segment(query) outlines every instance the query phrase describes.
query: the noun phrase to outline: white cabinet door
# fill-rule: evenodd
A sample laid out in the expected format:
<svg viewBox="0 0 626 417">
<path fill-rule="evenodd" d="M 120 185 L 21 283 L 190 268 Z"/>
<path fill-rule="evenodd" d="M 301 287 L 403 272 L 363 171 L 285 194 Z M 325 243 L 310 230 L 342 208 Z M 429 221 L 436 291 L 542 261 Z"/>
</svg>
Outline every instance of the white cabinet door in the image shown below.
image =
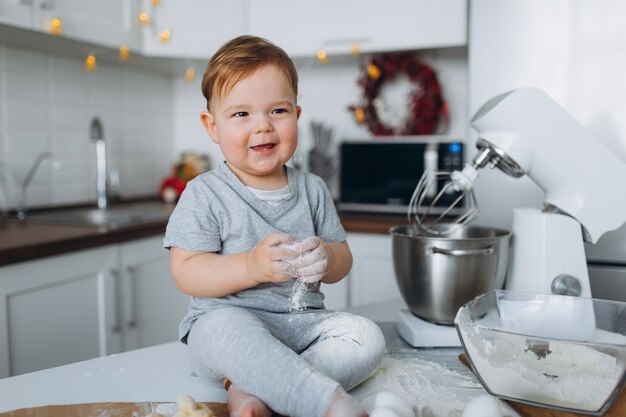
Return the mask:
<svg viewBox="0 0 626 417">
<path fill-rule="evenodd" d="M 386 235 L 359 233 L 348 233 L 348 240 L 354 259 L 353 267 L 349 277 L 350 281 L 350 307 L 390 300 L 399 299 L 401 295 L 395 279 L 391 249 L 391 237 Z"/>
<path fill-rule="evenodd" d="M 169 252 L 162 247 L 162 237 L 158 236 L 134 241 L 119 245 L 120 270 L 122 279 L 121 291 L 123 303 L 122 307 L 123 315 L 124 350 L 135 349 L 178 340 L 178 325 L 186 313 L 189 302 L 189 297 L 181 293 L 176 287 L 170 273 L 169 262 Z"/>
<path fill-rule="evenodd" d="M 118 313 L 115 298 L 108 296 L 115 291 L 116 252 L 113 246 L 95 249 L 7 266 L 0 268 L 0 378 L 80 361 L 119 351 L 120 337 L 117 321 Z"/>
<path fill-rule="evenodd" d="M 79 0 L 28 0 L 33 2 L 33 29 L 47 32 L 47 27 L 52 19 L 57 18 L 62 21 L 62 36 L 110 47 L 116 48 L 123 44 L 137 48 L 139 44 L 139 26 L 137 16 L 137 0 Z"/>
<path fill-rule="evenodd" d="M 151 17 L 150 24 L 146 27 L 141 29 L 142 51 L 144 55 L 157 56 L 196 58 L 206 60 L 226 41 L 236 36 L 246 32 L 247 0 L 230 0 L 226 1 L 208 0 L 186 0 L 164 1 L 157 7 L 152 7 L 150 0 L 142 0 L 143 10 L 147 11 Z M 163 29 L 171 30 L 171 36 L 169 42 L 163 43 L 159 37 Z"/>
<path fill-rule="evenodd" d="M 326 308 L 332 310 L 345 310 L 348 306 L 349 275 L 342 280 L 333 284 L 322 284 L 321 291 L 325 294 L 324 303 Z"/>
<path fill-rule="evenodd" d="M 358 42 L 362 52 L 369 52 L 463 46 L 467 43 L 467 0 L 388 0 L 382 3 L 364 2 L 357 0 L 319 0 L 315 1 L 295 0 L 252 0 L 250 4 L 250 33 L 265 37 L 282 47 L 293 57 L 314 57 L 317 50 L 323 48 L 329 53 L 350 54 L 353 42 Z"/>
<path fill-rule="evenodd" d="M 0 0 L 0 23 L 25 28 L 32 28 L 33 22 L 33 13 L 32 0 Z"/>
</svg>

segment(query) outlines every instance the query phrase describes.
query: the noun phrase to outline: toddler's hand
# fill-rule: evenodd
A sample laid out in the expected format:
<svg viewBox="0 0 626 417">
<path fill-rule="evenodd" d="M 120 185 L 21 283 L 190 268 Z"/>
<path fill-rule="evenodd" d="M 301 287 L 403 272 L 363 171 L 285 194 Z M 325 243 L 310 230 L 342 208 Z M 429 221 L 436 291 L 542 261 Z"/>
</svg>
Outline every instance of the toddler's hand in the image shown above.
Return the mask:
<svg viewBox="0 0 626 417">
<path fill-rule="evenodd" d="M 320 281 L 327 272 L 329 260 L 329 251 L 325 242 L 317 236 L 312 236 L 301 241 L 299 250 L 303 255 L 294 261 L 296 277 L 299 281 L 307 283 L 312 283 Z"/>
<path fill-rule="evenodd" d="M 295 274 L 295 266 L 290 262 L 297 258 L 299 254 L 293 250 L 281 246 L 281 244 L 292 244 L 293 240 L 287 235 L 277 232 L 273 232 L 255 246 L 247 255 L 247 267 L 249 275 L 253 281 L 258 283 L 269 282 L 284 282 L 290 280 Z"/>
</svg>

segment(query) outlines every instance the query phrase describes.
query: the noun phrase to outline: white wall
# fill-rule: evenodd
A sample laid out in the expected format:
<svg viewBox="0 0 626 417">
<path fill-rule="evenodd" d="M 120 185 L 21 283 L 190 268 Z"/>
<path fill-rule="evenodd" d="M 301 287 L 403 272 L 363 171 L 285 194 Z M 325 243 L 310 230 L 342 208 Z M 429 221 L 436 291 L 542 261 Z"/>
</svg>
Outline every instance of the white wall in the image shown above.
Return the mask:
<svg viewBox="0 0 626 417">
<path fill-rule="evenodd" d="M 626 3 L 620 0 L 595 1 L 591 0 L 526 0 L 522 2 L 503 2 L 499 0 L 470 1 L 469 44 L 469 118 L 488 99 L 500 93 L 524 86 L 536 86 L 542 88 L 603 142 L 626 160 L 626 53 L 626 30 L 623 24 L 626 13 Z M 505 228 L 511 228 L 512 208 L 520 206 L 542 207 L 543 192 L 527 178 L 513 179 L 497 170 L 483 170 L 476 184 L 476 191 L 481 214 L 477 222 Z M 563 149 L 563 157 L 567 159 L 567 149 Z M 593 169 L 582 165 L 579 169 Z"/>
<path fill-rule="evenodd" d="M 95 73 L 87 73 L 81 58 L 72 57 L 0 44 L 0 161 L 13 174 L 17 187 L 11 187 L 8 205 L 13 207 L 17 204 L 19 186 L 39 153 L 46 151 L 55 152 L 63 167 L 56 172 L 49 161 L 43 161 L 28 190 L 27 199 L 28 206 L 43 206 L 96 201 L 96 179 L 95 146 L 89 139 L 90 120 L 96 115 L 102 120 L 110 170 L 119 172 L 121 197 L 156 195 L 161 179 L 169 173 L 172 156 L 172 92 L 171 76 L 130 69 L 123 65 L 99 65 Z"/>
<path fill-rule="evenodd" d="M 331 56 L 326 64 L 321 64 L 315 59 L 296 59 L 295 64 L 299 74 L 299 103 L 303 109 L 299 124 L 300 128 L 300 143 L 298 151 L 305 155 L 311 146 L 310 121 L 323 122 L 333 128 L 335 142 L 348 139 L 368 139 L 372 137 L 367 128 L 356 124 L 348 106 L 359 104 L 362 93 L 357 81 L 361 75 L 363 62 L 367 57 Z M 222 159 L 218 146 L 212 143 L 200 125 L 199 114 L 206 106 L 200 90 L 201 74 L 195 80 L 191 85 L 180 79 L 174 80 L 174 153 L 191 150 L 208 153 L 211 157 L 214 165 Z M 436 71 L 451 113 L 451 122 L 447 134 L 465 138 L 466 109 L 467 59 L 467 48 L 445 48 L 433 50 L 416 51 L 417 55 L 432 66 Z M 200 63 L 195 67 L 203 68 L 206 63 Z"/>
</svg>

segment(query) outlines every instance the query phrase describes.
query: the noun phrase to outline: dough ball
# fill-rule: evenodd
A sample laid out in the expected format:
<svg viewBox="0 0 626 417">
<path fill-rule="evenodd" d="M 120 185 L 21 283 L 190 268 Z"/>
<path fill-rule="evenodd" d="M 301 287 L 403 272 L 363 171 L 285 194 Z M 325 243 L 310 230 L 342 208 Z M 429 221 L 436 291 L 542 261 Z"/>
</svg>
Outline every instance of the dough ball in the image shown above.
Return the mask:
<svg viewBox="0 0 626 417">
<path fill-rule="evenodd" d="M 374 401 L 374 409 L 381 407 L 388 408 L 392 410 L 400 417 L 414 417 L 414 412 L 412 408 L 401 398 L 395 394 L 387 391 L 384 391 L 377 394 Z"/>
<path fill-rule="evenodd" d="M 176 401 L 180 411 L 184 411 L 190 413 L 195 410 L 197 409 L 197 405 L 195 401 L 189 396 L 186 395 L 178 397 L 177 401 Z"/>
</svg>

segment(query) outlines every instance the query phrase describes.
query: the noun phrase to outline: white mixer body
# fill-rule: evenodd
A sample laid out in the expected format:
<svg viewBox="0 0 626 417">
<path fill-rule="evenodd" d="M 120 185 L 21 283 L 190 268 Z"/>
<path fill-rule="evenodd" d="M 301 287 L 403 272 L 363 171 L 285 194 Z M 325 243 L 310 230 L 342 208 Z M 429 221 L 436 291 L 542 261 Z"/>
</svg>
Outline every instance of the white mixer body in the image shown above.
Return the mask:
<svg viewBox="0 0 626 417">
<path fill-rule="evenodd" d="M 505 286 L 507 290 L 591 297 L 591 292 L 583 242 L 581 238 L 580 226 L 577 221 L 567 216 L 551 213 L 546 213 L 534 208 L 515 208 L 513 212 L 513 222 L 512 226 L 513 240 L 511 260 Z"/>
<path fill-rule="evenodd" d="M 471 125 L 479 134 L 480 138 L 492 144 L 514 160 L 535 183 L 546 192 L 545 203 L 555 207 L 577 220 L 584 228 L 586 240 L 594 244 L 604 233 L 619 228 L 626 220 L 626 192 L 620 193 L 614 190 L 625 189 L 626 164 L 585 129 L 570 115 L 544 92 L 536 88 L 524 88 L 495 97 L 484 105 L 472 119 Z"/>
</svg>

